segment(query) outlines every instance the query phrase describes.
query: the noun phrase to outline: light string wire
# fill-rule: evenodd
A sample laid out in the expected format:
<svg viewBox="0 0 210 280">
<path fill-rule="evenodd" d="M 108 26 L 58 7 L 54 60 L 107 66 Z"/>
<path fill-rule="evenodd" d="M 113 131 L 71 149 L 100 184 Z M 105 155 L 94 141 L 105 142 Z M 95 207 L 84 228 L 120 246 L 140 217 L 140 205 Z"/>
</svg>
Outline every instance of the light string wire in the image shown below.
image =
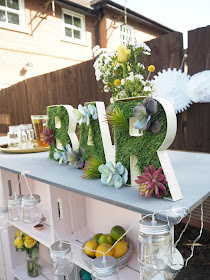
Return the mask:
<svg viewBox="0 0 210 280">
<path fill-rule="evenodd" d="M 138 223 L 142 220 L 150 216 L 154 220 L 156 214 L 158 214 L 162 212 L 169 212 L 171 209 L 164 209 L 166 210 L 161 210 L 156 212 L 152 214 L 148 214 L 139 219 L 129 227 L 129 229 L 114 243 L 111 248 L 104 253 L 99 251 L 94 250 L 86 246 L 82 247 L 70 242 L 64 241 L 60 237 L 57 233 L 53 226 L 51 224 L 50 226 L 53 231 L 58 238 L 60 242 L 61 247 L 63 243 L 68 244 L 72 246 L 74 246 L 82 250 L 88 249 L 92 252 L 99 253 L 103 255 L 103 263 L 106 263 L 105 256 L 108 252 L 112 250 L 117 243 L 126 236 L 129 231 Z M 201 201 L 201 226 L 199 235 L 194 241 L 191 247 L 191 254 L 186 260 L 185 264 L 183 265 L 180 264 L 181 266 L 186 267 L 188 263 L 189 260 L 193 257 L 195 244 L 201 237 L 203 229 L 203 204 Z M 191 211 L 186 207 L 178 207 L 172 209 L 173 211 L 182 209 L 186 209 L 189 213 L 189 218 L 185 226 L 176 242 L 173 247 L 176 248 L 177 245 L 181 239 L 189 224 L 191 217 Z M 25 178 L 25 179 L 27 187 L 29 191 L 31 197 L 35 200 L 39 207 L 42 214 L 45 215 L 44 211 L 41 206 L 35 198 L 32 193 L 30 188 L 26 177 L 25 174 L 31 172 L 29 171 L 25 171 L 20 174 Z M 169 227 L 170 225 L 169 218 L 170 214 L 167 214 L 167 220 Z M 183 215 L 180 214 L 180 219 L 178 223 L 177 224 L 183 219 Z M 20 184 L 21 178 L 21 177 L 20 177 L 19 182 Z M 48 220 L 49 224 L 51 223 Z M 179 265 L 177 264 L 172 264 L 175 265 Z"/>
</svg>

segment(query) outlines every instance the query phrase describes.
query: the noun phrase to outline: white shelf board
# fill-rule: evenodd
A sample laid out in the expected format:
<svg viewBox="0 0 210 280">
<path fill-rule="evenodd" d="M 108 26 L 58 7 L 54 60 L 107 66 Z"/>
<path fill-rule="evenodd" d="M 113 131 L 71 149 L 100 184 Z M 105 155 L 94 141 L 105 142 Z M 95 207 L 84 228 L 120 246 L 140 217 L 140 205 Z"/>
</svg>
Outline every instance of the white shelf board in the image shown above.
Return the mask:
<svg viewBox="0 0 210 280">
<path fill-rule="evenodd" d="M 73 239 L 74 237 L 75 241 L 69 240 L 72 243 L 76 245 L 77 246 L 71 246 L 73 254 L 73 263 L 80 267 L 91 273 L 91 269 L 87 266 L 83 259 L 81 252 L 82 244 L 87 240 L 93 237 L 95 235 L 94 234 L 90 232 L 88 228 L 87 227 L 80 230 L 73 234 Z M 120 269 L 120 280 L 126 280 L 130 279 L 135 280 L 139 280 L 140 278 L 139 270 L 139 266 L 137 262 L 137 257 L 135 252 L 134 251 L 132 258 L 124 268 Z"/>
<path fill-rule="evenodd" d="M 50 227 L 46 225 L 44 225 L 43 229 L 40 231 L 35 230 L 34 227 L 37 223 L 33 224 L 28 224 L 21 221 L 16 221 L 18 222 L 11 221 L 11 225 L 22 231 L 33 238 L 38 241 L 45 246 L 49 248 L 53 242 L 52 237 L 52 231 Z"/>
<path fill-rule="evenodd" d="M 54 280 L 55 278 L 55 277 L 52 273 L 50 264 L 45 261 L 42 259 L 40 259 L 41 271 L 41 275 L 40 275 L 34 279 L 39 280 Z M 26 263 L 23 264 L 13 269 L 14 276 L 20 280 L 31 280 L 32 278 L 28 276 L 27 271 Z"/>
</svg>

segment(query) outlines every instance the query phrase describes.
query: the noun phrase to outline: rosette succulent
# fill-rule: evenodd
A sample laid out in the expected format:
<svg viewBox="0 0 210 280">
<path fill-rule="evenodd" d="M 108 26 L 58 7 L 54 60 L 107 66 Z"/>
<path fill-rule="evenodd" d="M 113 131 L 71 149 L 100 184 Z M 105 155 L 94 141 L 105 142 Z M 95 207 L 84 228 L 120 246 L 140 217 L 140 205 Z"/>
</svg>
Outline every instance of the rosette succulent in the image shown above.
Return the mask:
<svg viewBox="0 0 210 280">
<path fill-rule="evenodd" d="M 45 129 L 41 135 L 41 141 L 45 144 L 51 145 L 52 143 L 52 145 L 55 144 L 55 131 L 51 129 L 47 128 L 48 129 Z"/>
<path fill-rule="evenodd" d="M 68 157 L 69 163 L 70 165 L 74 165 L 77 168 L 83 168 L 85 163 L 83 159 L 82 158 L 84 154 L 84 150 L 83 147 L 80 147 L 78 151 L 75 151 L 71 150 L 69 154 L 69 159 Z"/>
<path fill-rule="evenodd" d="M 82 123 L 86 123 L 89 127 L 90 121 L 90 117 L 92 117 L 95 121 L 97 118 L 97 111 L 95 106 L 94 105 L 88 104 L 88 106 L 82 106 L 80 103 L 78 106 L 78 109 L 74 109 L 73 111 L 76 116 L 76 119 L 80 126 Z"/>
<path fill-rule="evenodd" d="M 127 169 L 123 166 L 121 162 L 116 163 L 116 167 L 114 167 L 113 163 L 109 161 L 105 165 L 103 164 L 99 166 L 98 170 L 101 174 L 101 182 L 110 186 L 114 186 L 116 188 L 121 188 L 121 186 L 127 182 L 128 178 L 128 173 Z"/>
<path fill-rule="evenodd" d="M 150 165 L 150 172 L 145 166 L 144 169 L 145 173 L 142 173 L 142 175 L 137 177 L 139 178 L 134 181 L 139 185 L 138 191 L 140 192 L 140 196 L 144 196 L 149 198 L 153 193 L 154 191 L 157 198 L 162 197 L 163 197 L 164 193 L 166 195 L 167 193 L 166 188 L 164 185 L 168 184 L 167 179 L 166 181 L 165 176 L 162 172 L 162 168 L 161 167 L 156 171 L 155 167 L 152 165 Z"/>
<path fill-rule="evenodd" d="M 134 128 L 136 129 L 140 129 L 141 131 L 142 132 L 151 128 L 152 133 L 158 133 L 160 130 L 161 126 L 159 120 L 154 120 L 152 123 L 151 117 L 157 113 L 158 107 L 157 103 L 153 98 L 149 97 L 143 100 L 143 106 L 140 102 L 133 110 L 134 115 L 134 119 L 137 121 L 134 124 Z"/>
<path fill-rule="evenodd" d="M 67 164 L 69 161 L 69 157 L 72 150 L 72 149 L 69 144 L 67 145 L 66 146 L 66 147 L 61 150 L 57 149 L 55 149 L 54 156 L 55 160 L 58 160 L 60 165 L 62 163 Z"/>
</svg>

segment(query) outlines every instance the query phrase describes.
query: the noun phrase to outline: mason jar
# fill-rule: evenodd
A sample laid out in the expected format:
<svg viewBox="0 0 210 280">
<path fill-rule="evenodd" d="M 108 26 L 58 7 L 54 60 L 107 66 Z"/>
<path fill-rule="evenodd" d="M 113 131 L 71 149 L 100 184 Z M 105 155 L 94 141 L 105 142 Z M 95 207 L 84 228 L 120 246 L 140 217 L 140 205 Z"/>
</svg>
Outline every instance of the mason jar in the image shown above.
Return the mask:
<svg viewBox="0 0 210 280">
<path fill-rule="evenodd" d="M 38 195 L 34 195 L 34 193 L 31 197 L 31 195 L 27 195 L 22 197 L 21 214 L 22 221 L 26 223 L 33 223 L 40 222 L 41 217 L 41 213 L 40 208 L 38 204 L 40 203 L 40 196 Z M 35 201 L 34 199 L 35 197 Z"/>
<path fill-rule="evenodd" d="M 19 126 L 9 126 L 9 132 L 7 133 L 8 141 L 8 146 L 11 147 L 17 147 L 18 145 L 18 138 Z"/>
<path fill-rule="evenodd" d="M 8 207 L 10 220 L 15 221 L 17 221 L 21 219 L 21 210 L 22 196 L 20 195 L 13 195 L 15 196 L 10 196 L 8 200 Z"/>
<path fill-rule="evenodd" d="M 7 228 L 9 224 L 8 212 L 8 208 L 4 207 L 0 207 L 0 230 Z"/>
<path fill-rule="evenodd" d="M 62 242 L 63 241 L 57 241 L 51 245 L 50 250 L 51 266 L 53 274 L 57 276 L 65 276 L 71 273 L 73 269 L 73 262 L 71 248 L 70 244 Z"/>
<path fill-rule="evenodd" d="M 169 267 L 172 263 L 172 238 L 170 232 L 170 227 L 168 223 L 164 222 L 157 221 L 153 221 L 145 218 L 139 222 L 139 226 L 138 249 L 138 259 L 141 266 L 143 270 L 158 271 L 164 270 Z"/>
<path fill-rule="evenodd" d="M 116 267 L 116 260 L 114 257 L 110 256 L 105 256 L 105 262 L 103 261 L 103 257 L 101 257 L 95 258 L 92 262 L 92 275 L 94 280 L 119 280 L 119 272 L 117 268 Z"/>
</svg>

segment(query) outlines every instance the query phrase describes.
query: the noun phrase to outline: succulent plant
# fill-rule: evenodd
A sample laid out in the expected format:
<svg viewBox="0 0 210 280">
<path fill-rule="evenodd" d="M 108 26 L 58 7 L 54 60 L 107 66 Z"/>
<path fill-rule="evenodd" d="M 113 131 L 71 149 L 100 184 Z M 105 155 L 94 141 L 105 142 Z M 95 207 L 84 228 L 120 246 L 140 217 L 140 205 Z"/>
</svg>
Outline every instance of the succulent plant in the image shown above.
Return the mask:
<svg viewBox="0 0 210 280">
<path fill-rule="evenodd" d="M 127 182 L 128 178 L 128 173 L 127 169 L 123 166 L 121 162 L 118 162 L 115 168 L 111 161 L 110 161 L 105 164 L 105 165 L 103 164 L 99 166 L 98 170 L 101 174 L 101 182 L 110 186 L 115 186 L 115 188 L 121 188 L 121 186 Z"/>
<path fill-rule="evenodd" d="M 166 181 L 165 176 L 162 172 L 162 168 L 161 167 L 156 171 L 155 167 L 152 165 L 150 165 L 150 172 L 145 166 L 144 169 L 145 173 L 144 173 L 135 180 L 136 183 L 140 185 L 138 191 L 140 192 L 140 196 L 144 196 L 148 198 L 155 192 L 156 198 L 163 197 L 163 194 L 167 194 L 166 188 L 164 185 L 168 184 L 167 179 Z"/>
<path fill-rule="evenodd" d="M 134 124 L 134 128 L 136 129 L 140 129 L 141 131 L 142 132 L 151 128 L 151 132 L 153 133 L 157 133 L 160 131 L 161 125 L 159 121 L 159 120 L 152 121 L 151 118 L 151 116 L 156 114 L 158 109 L 158 107 L 157 103 L 153 98 L 149 97 L 143 100 L 143 106 L 140 102 L 133 110 L 134 115 L 134 119 L 137 121 Z"/>
<path fill-rule="evenodd" d="M 129 125 L 128 121 L 121 110 L 115 106 L 113 106 L 111 111 L 108 107 L 107 110 L 106 116 L 106 120 L 109 124 L 113 125 L 114 128 L 118 127 L 122 127 L 126 129 L 129 129 Z"/>
<path fill-rule="evenodd" d="M 54 145 L 55 143 L 55 131 L 51 129 L 48 128 L 44 130 L 41 135 L 41 141 L 45 144 L 52 145 L 50 144 Z"/>
<path fill-rule="evenodd" d="M 101 177 L 101 173 L 98 170 L 99 166 L 103 164 L 103 160 L 102 160 L 97 156 L 91 155 L 93 156 L 90 156 L 89 160 L 85 162 L 85 167 L 83 169 L 83 173 L 84 173 L 82 177 L 85 179 L 97 179 Z"/>
<path fill-rule="evenodd" d="M 55 149 L 54 156 L 55 160 L 59 160 L 59 164 L 63 163 L 66 164 L 69 162 L 69 157 L 72 150 L 72 149 L 69 144 L 67 145 L 66 146 L 66 147 L 61 150 L 57 149 Z"/>
<path fill-rule="evenodd" d="M 92 117 L 95 121 L 97 118 L 97 110 L 95 106 L 90 104 L 87 105 L 89 106 L 82 106 L 80 103 L 78 106 L 78 109 L 74 109 L 73 111 L 76 116 L 76 119 L 80 126 L 82 123 L 86 123 L 89 127 L 90 121 L 90 117 Z"/>
<path fill-rule="evenodd" d="M 84 154 L 84 150 L 83 147 L 80 147 L 78 151 L 79 152 L 71 150 L 69 154 L 69 158 L 68 159 L 70 165 L 74 165 L 75 167 L 80 169 L 83 168 L 85 163 L 83 159 L 82 158 Z"/>
</svg>

